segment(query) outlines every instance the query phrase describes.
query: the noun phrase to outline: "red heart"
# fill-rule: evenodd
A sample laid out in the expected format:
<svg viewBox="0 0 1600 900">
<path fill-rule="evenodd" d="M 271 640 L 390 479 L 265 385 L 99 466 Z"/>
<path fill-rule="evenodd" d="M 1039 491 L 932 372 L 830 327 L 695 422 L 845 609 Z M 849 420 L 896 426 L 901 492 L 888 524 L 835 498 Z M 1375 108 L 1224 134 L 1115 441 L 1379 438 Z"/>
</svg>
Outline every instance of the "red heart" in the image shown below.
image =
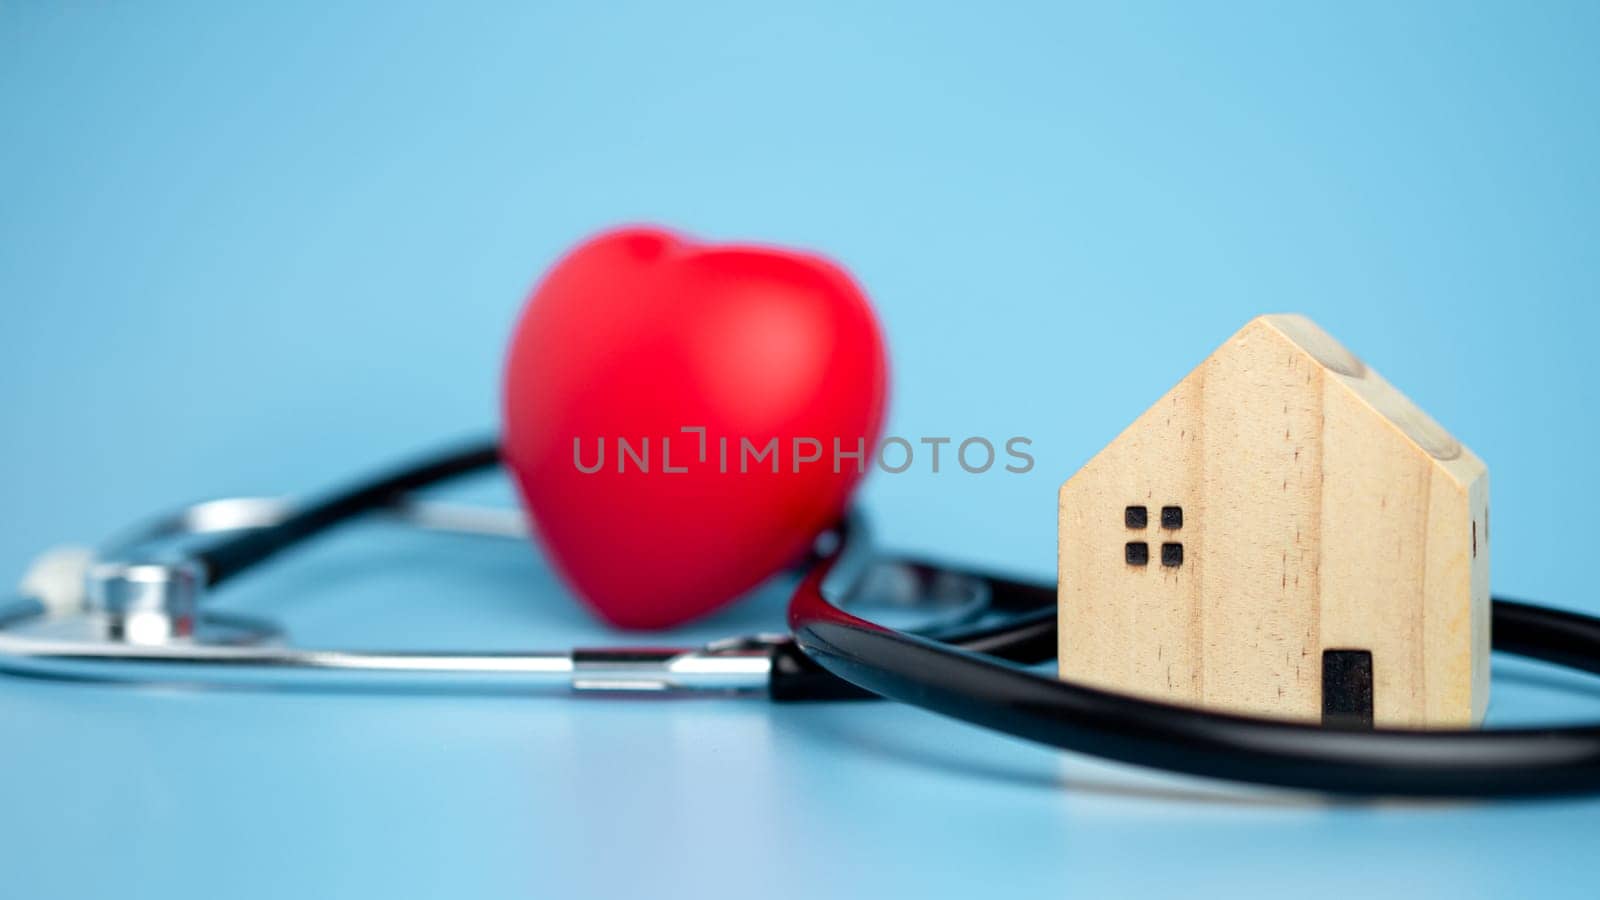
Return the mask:
<svg viewBox="0 0 1600 900">
<path fill-rule="evenodd" d="M 720 607 L 803 555 L 816 534 L 841 516 L 860 471 L 870 467 L 886 404 L 887 365 L 881 333 L 867 299 L 845 271 L 819 256 L 764 247 L 702 244 L 662 230 L 632 227 L 604 233 L 569 252 L 533 291 L 513 337 L 506 371 L 504 456 L 550 557 L 571 586 L 605 620 L 625 628 L 665 628 Z M 774 438 L 777 461 L 759 455 Z M 834 454 L 836 438 L 842 454 L 866 449 L 861 459 Z M 700 435 L 685 428 L 705 428 L 704 457 Z"/>
</svg>

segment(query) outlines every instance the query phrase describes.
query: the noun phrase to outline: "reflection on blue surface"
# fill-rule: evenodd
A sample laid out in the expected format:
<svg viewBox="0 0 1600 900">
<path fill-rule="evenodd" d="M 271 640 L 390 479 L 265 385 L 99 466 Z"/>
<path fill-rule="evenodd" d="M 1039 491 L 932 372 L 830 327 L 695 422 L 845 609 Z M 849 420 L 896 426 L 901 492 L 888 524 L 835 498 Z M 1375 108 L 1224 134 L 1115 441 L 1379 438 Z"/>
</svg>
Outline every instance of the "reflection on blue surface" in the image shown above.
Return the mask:
<svg viewBox="0 0 1600 900">
<path fill-rule="evenodd" d="M 1028 476 L 874 475 L 864 497 L 887 543 L 1050 577 L 1056 484 L 1255 312 L 1303 310 L 1355 349 L 1491 464 L 1497 590 L 1598 611 L 1580 512 L 1600 490 L 1591 455 L 1600 135 L 1596 9 L 1583 3 L 1467 8 L 1438 3 L 1302 11 L 1278 6 L 958 9 L 838 3 L 780 12 L 737 5 L 267 8 L 5 5 L 0 21 L 0 406 L 10 421 L 0 448 L 0 569 L 16 572 L 42 547 L 96 536 L 150 510 L 205 496 L 304 490 L 494 423 L 500 350 L 522 294 L 544 265 L 585 232 L 618 220 L 657 220 L 715 237 L 753 237 L 825 249 L 860 275 L 883 313 L 894 363 L 892 433 L 1031 436 L 1037 464 Z M 1070 758 L 883 703 L 772 708 L 755 702 L 195 692 L 0 680 L 0 854 L 7 896 L 717 895 L 894 896 L 1165 894 L 1591 896 L 1592 802 L 1346 807 L 1246 793 Z M 411 537 L 380 529 L 352 533 L 283 563 L 220 600 L 283 617 L 302 641 L 377 646 L 557 646 L 614 640 L 563 598 L 531 551 Z M 1492 722 L 1553 721 L 1600 715 L 1600 695 L 1583 681 L 1510 661 L 1496 666 Z M 704 637 L 779 625 L 780 591 L 692 628 Z"/>
</svg>

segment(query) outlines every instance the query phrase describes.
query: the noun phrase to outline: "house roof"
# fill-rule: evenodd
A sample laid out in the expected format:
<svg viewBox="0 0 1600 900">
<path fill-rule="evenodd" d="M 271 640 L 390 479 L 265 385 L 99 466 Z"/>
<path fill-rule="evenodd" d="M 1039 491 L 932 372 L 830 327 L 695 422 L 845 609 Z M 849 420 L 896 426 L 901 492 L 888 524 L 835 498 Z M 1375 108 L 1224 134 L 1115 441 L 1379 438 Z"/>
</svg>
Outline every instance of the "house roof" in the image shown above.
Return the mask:
<svg viewBox="0 0 1600 900">
<path fill-rule="evenodd" d="M 1400 391 L 1310 319 L 1300 314 L 1270 314 L 1260 316 L 1250 322 L 1218 350 L 1217 354 L 1226 353 L 1242 338 L 1254 333 L 1270 334 L 1302 352 L 1330 375 L 1326 383 L 1339 385 L 1359 399 L 1420 453 L 1424 454 L 1463 486 L 1483 472 L 1484 464 L 1443 427 Z"/>
</svg>

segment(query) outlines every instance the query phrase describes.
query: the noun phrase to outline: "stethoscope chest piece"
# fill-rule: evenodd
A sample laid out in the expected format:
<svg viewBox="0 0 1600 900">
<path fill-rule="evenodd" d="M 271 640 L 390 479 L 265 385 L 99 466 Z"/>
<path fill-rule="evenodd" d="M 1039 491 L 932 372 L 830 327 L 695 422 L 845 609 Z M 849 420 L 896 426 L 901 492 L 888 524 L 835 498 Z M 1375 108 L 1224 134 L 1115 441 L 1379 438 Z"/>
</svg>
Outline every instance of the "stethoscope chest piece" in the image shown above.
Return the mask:
<svg viewBox="0 0 1600 900">
<path fill-rule="evenodd" d="M 95 561 L 91 555 L 68 550 L 42 560 L 25 585 L 30 596 L 11 602 L 0 615 L 0 651 L 6 655 L 6 668 L 28 674 L 59 677 L 114 677 L 116 664 L 188 657 L 235 657 L 252 649 L 279 646 L 281 631 L 261 620 L 199 608 L 206 588 L 203 568 L 193 561 Z"/>
<path fill-rule="evenodd" d="M 263 645 L 277 640 L 279 631 L 263 622 L 201 610 L 206 578 L 202 565 L 193 560 L 182 559 L 174 561 L 105 561 L 92 563 L 84 574 L 84 615 L 54 620 L 82 633 L 85 639 L 148 646 L 170 644 L 237 646 Z"/>
</svg>

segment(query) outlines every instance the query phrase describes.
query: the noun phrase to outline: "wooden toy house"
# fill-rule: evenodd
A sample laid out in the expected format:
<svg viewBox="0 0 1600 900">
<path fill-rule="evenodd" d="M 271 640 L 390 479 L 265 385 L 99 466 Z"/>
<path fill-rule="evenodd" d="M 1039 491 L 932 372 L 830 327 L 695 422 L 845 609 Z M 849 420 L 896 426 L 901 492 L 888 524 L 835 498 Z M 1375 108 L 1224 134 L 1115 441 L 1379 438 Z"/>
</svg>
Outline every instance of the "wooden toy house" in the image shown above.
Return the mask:
<svg viewBox="0 0 1600 900">
<path fill-rule="evenodd" d="M 1304 316 L 1274 315 L 1256 318 L 1228 340 L 1064 484 L 1059 497 L 1059 665 L 1061 678 L 1155 699 L 1251 714 L 1326 721 L 1338 725 L 1459 726 L 1481 721 L 1487 703 L 1489 632 L 1489 526 L 1487 469 L 1481 461 L 1375 372 Z"/>
</svg>

